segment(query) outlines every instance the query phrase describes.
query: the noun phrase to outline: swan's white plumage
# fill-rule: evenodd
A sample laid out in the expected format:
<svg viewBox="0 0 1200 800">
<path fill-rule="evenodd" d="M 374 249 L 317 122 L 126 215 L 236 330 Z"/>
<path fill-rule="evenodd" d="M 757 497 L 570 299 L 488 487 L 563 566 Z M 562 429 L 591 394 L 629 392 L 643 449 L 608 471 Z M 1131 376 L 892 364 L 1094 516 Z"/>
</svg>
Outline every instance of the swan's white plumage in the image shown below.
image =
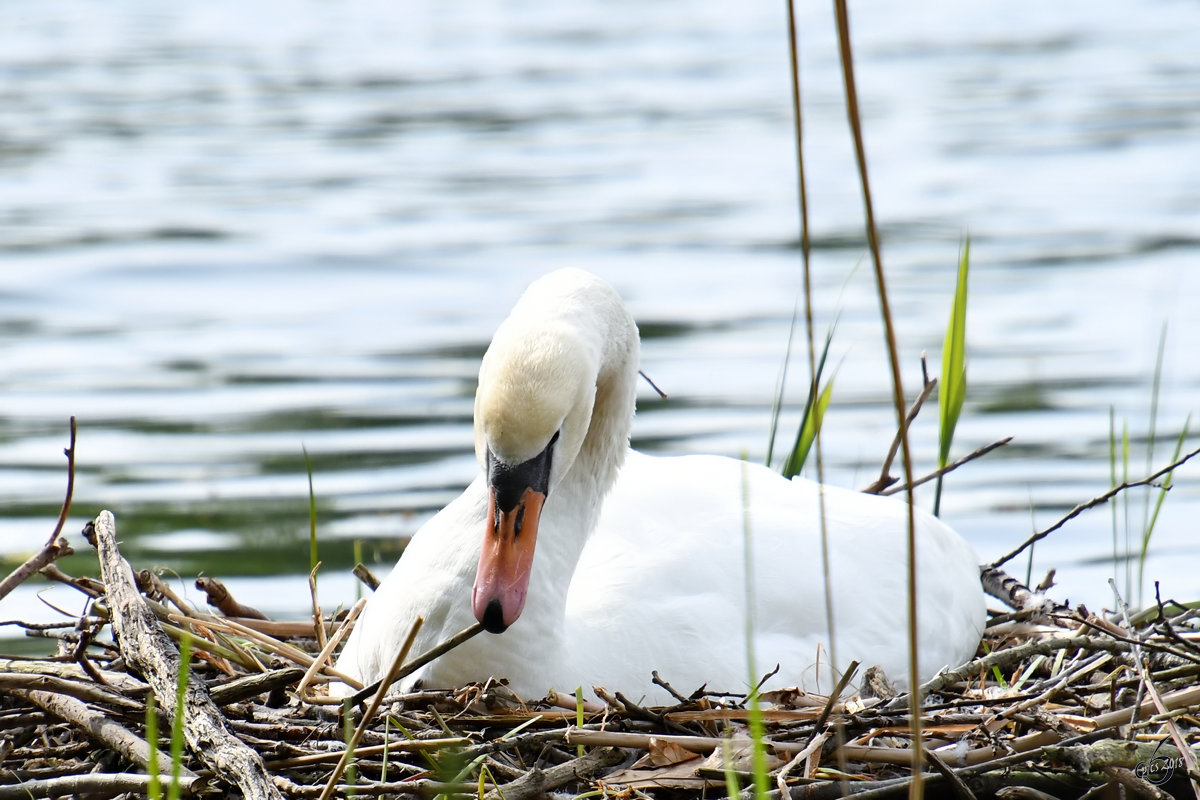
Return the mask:
<svg viewBox="0 0 1200 800">
<path fill-rule="evenodd" d="M 628 450 L 638 362 L 637 327 L 612 287 L 580 270 L 560 270 L 534 282 L 497 332 L 481 367 L 475 410 L 477 453 L 520 463 L 545 448 L 555 432 L 550 488 L 542 513 L 524 612 L 504 634 L 481 634 L 408 678 L 405 685 L 447 686 L 505 676 L 518 694 L 532 698 L 594 684 L 661 701 L 666 694 L 650 683 L 651 669 L 678 688 L 746 689 L 744 531 L 748 519 L 754 556 L 756 660 L 762 671 L 782 665 L 772 684 L 828 690 L 832 683 L 820 538 L 818 492 L 824 492 L 838 663 L 880 664 L 899 683 L 907 679 L 906 507 L 898 501 L 782 477 L 762 467 L 714 456 L 650 457 Z M 414 652 L 422 652 L 474 622 L 471 597 L 488 507 L 488 488 L 483 475 L 416 533 L 392 573 L 370 599 L 338 662 L 338 669 L 369 682 L 382 677 L 416 616 L 426 617 Z M 978 644 L 985 613 L 975 553 L 956 533 L 928 514 L 916 512 L 921 678 L 970 658 Z"/>
</svg>

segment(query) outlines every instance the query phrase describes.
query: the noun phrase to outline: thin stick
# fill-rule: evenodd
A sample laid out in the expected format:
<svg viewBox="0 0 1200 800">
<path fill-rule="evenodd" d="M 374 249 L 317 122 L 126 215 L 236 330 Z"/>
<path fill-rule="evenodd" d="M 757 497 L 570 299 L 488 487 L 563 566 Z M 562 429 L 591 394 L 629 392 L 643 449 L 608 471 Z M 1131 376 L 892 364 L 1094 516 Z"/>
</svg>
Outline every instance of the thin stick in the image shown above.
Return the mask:
<svg viewBox="0 0 1200 800">
<path fill-rule="evenodd" d="M 860 662 L 856 660 L 850 663 L 831 693 L 815 725 L 814 738 L 824 730 L 832 710 L 844 690 L 859 668 Z"/>
<path fill-rule="evenodd" d="M 1122 483 L 1087 502 L 1076 506 L 1062 518 L 1052 526 L 1031 536 L 1016 549 L 993 562 L 990 566 L 998 567 L 1012 559 L 1034 544 L 1060 528 L 1066 523 L 1086 510 L 1102 504 L 1127 489 L 1139 486 L 1150 485 L 1163 476 L 1200 454 L 1200 448 L 1197 448 L 1152 474 L 1140 480 Z"/>
<path fill-rule="evenodd" d="M 786 779 L 789 773 L 814 754 L 819 752 L 830 736 L 829 732 L 821 732 L 813 737 L 808 743 L 806 748 L 796 753 L 788 763 L 777 772 L 776 782 L 781 798 L 788 797 Z M 806 766 L 804 778 L 809 772 Z"/>
<path fill-rule="evenodd" d="M 311 570 L 308 581 L 312 603 L 314 630 L 319 649 L 323 651 L 328 643 L 328 637 L 326 632 L 318 599 L 316 576 L 321 564 L 319 560 Z"/>
<path fill-rule="evenodd" d="M 28 800 L 32 798 L 51 798 L 75 796 L 98 797 L 113 797 L 121 795 L 148 796 L 151 776 L 125 773 L 93 773 L 23 781 L 12 785 L 0 786 L 0 800 Z M 193 775 L 180 777 L 178 782 L 182 793 L 190 795 L 195 793 L 200 778 Z"/>
<path fill-rule="evenodd" d="M 977 800 L 976 796 L 961 777 L 953 771 L 947 763 L 933 750 L 925 750 L 925 757 L 935 768 L 951 785 L 956 795 L 963 800 Z"/>
<path fill-rule="evenodd" d="M 933 471 L 915 480 L 911 487 L 914 488 L 948 473 L 969 462 L 979 458 L 1012 441 L 1013 436 L 1009 436 L 976 449 L 972 452 L 939 469 Z M 909 484 L 904 484 L 897 486 L 891 486 L 876 493 L 887 496 L 895 494 L 910 488 Z"/>
<path fill-rule="evenodd" d="M 668 399 L 668 395 L 643 371 L 639 369 L 638 373 L 663 400 Z"/>
<path fill-rule="evenodd" d="M 923 389 L 913 403 L 904 419 L 902 426 L 898 428 L 883 462 L 879 478 L 861 491 L 865 493 L 878 494 L 888 494 L 884 490 L 893 485 L 897 480 L 890 475 L 890 470 L 900 446 L 903 432 L 909 428 L 938 382 L 936 378 L 932 379 L 928 378 L 924 359 L 922 357 Z M 903 484 L 894 491 L 902 491 L 907 488 L 907 484 Z M 924 482 L 927 478 L 917 483 Z"/>
<path fill-rule="evenodd" d="M 59 539 L 70 510 L 73 495 L 76 433 L 76 419 L 73 415 L 70 419 L 70 444 L 64 451 L 68 464 L 68 475 L 66 493 L 56 525 L 44 546 L 39 551 L 10 573 L 0 584 L 0 599 L 5 597 L 28 578 L 59 558 L 70 555 L 74 552 L 68 542 Z"/>
<path fill-rule="evenodd" d="M 328 800 L 337 787 L 337 782 L 342 776 L 348 761 L 362 737 L 368 725 L 378 710 L 388 689 L 397 677 L 401 664 L 406 657 L 424 621 L 424 617 L 417 617 L 412 624 L 402 647 L 396 655 L 356 728 L 318 800 Z M 346 702 L 345 707 L 348 712 L 351 704 Z"/>
<path fill-rule="evenodd" d="M 392 682 L 402 679 L 433 660 L 460 645 L 484 630 L 482 624 L 477 622 L 419 656 L 411 662 L 404 665 L 392 679 Z M 368 685 L 351 697 L 352 705 L 358 705 L 373 694 L 381 685 L 383 681 L 378 681 Z"/>
<path fill-rule="evenodd" d="M 367 598 L 361 598 L 351 609 L 343 623 L 338 628 L 308 668 L 296 689 L 298 695 L 304 697 L 306 689 L 317 673 L 326 663 L 333 651 L 353 627 L 355 621 L 365 606 Z"/>
<path fill-rule="evenodd" d="M 1194 776 L 1198 773 L 1195 757 L 1186 739 L 1173 719 L 1167 718 L 1163 722 L 1167 728 L 1186 765 L 1193 794 L 1200 800 L 1200 785 Z M 1159 714 L 1164 715 L 1168 713 L 1146 666 L 1139 640 L 1130 644 L 1141 682 Z M 1130 620 L 1128 606 L 1119 593 L 1114 579 L 1109 578 L 1109 583 L 1119 603 L 1127 628 L 1133 630 Z"/>
<path fill-rule="evenodd" d="M 76 434 L 77 432 L 76 417 L 72 415 L 69 419 L 70 436 L 69 445 L 64 451 L 68 464 L 68 476 L 66 494 L 55 528 L 48 540 L 47 545 L 53 543 L 62 531 L 69 513 L 73 496 Z"/>
<path fill-rule="evenodd" d="M 683 696 L 668 683 L 661 678 L 656 669 L 652 673 L 652 682 L 664 689 L 681 704 L 685 704 L 690 702 L 689 698 Z"/>
</svg>

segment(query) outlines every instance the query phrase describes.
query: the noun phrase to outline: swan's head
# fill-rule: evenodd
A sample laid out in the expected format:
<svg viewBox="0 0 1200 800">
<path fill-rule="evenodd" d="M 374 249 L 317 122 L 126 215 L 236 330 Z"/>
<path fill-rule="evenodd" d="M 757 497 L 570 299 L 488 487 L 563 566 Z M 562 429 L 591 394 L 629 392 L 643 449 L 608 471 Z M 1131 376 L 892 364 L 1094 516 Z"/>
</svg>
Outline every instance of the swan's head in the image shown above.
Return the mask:
<svg viewBox="0 0 1200 800">
<path fill-rule="evenodd" d="M 500 633 L 517 620 L 524 607 L 543 504 L 574 464 L 588 436 L 604 361 L 616 338 L 609 317 L 622 315 L 627 324 L 618 337 L 633 336 L 633 356 L 636 360 L 636 328 L 612 287 L 585 273 L 571 270 L 556 272 L 533 284 L 498 330 L 482 362 L 475 402 L 476 455 L 486 476 L 489 504 L 483 546 L 472 596 L 473 613 L 489 632 Z M 632 388 L 624 407 L 605 410 L 624 416 L 625 438 L 632 410 Z M 616 443 L 623 455 L 625 441 Z M 619 314 L 610 308 L 615 299 Z"/>
</svg>

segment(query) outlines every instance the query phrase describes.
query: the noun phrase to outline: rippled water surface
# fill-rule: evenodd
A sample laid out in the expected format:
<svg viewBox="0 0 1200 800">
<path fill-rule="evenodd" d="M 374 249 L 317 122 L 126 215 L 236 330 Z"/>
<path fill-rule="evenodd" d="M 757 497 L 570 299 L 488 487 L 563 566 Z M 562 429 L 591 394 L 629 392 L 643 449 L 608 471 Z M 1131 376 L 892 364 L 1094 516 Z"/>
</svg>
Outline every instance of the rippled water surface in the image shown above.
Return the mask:
<svg viewBox="0 0 1200 800">
<path fill-rule="evenodd" d="M 240 598 L 274 615 L 299 616 L 308 605 L 306 448 L 318 500 L 325 603 L 351 600 L 353 544 L 383 573 L 411 532 L 473 476 L 470 416 L 476 366 L 493 329 L 528 280 L 561 264 L 592 268 L 623 291 L 643 328 L 645 369 L 671 396 L 666 402 L 643 390 L 634 443 L 649 451 L 765 455 L 770 408 L 801 283 L 783 6 L 777 3 L 307 3 L 103 4 L 51 0 L 6 4 L 0 32 L 0 556 L 16 563 L 48 536 L 64 492 L 68 416 L 80 419 L 70 572 L 93 569 L 77 529 L 103 507 L 117 512 L 126 553 L 139 565 L 226 577 Z M 1146 474 L 1155 348 L 1168 325 L 1153 464 L 1165 463 L 1198 394 L 1200 359 L 1200 10 L 1192 3 L 1017 3 L 983 5 L 854 3 L 853 27 L 873 186 L 909 396 L 915 393 L 925 350 L 936 372 L 961 241 L 971 236 L 970 391 L 955 447 L 958 454 L 1011 434 L 1014 443 L 948 479 L 943 514 L 990 560 L 1110 485 L 1110 413 L 1130 434 L 1129 476 Z M 807 180 L 811 195 L 819 336 L 833 324 L 836 383 L 824 443 L 829 481 L 859 487 L 873 480 L 895 425 L 827 3 L 801 8 Z M 1105 507 L 1085 514 L 1036 549 L 1033 573 L 1057 566 L 1062 597 L 1111 605 L 1114 514 Z M 1149 546 L 1145 577 L 1182 600 L 1200 594 L 1200 470 L 1180 469 Z M 55 619 L 32 583 L 0 603 L 0 618 Z M 1119 551 L 1140 551 L 1144 496 L 1115 514 Z M 914 433 L 921 472 L 937 455 L 931 407 Z M 784 428 L 794 430 L 806 371 L 795 361 Z M 82 601 L 67 589 L 48 589 L 44 598 L 76 613 Z"/>
</svg>

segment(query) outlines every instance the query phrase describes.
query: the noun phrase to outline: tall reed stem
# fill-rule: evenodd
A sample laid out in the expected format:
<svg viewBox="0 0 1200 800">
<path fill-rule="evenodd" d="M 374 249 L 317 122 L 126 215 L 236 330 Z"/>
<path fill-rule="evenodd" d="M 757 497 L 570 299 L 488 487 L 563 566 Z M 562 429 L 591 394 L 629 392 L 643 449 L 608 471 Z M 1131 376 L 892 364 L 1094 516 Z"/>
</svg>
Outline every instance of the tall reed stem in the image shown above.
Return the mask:
<svg viewBox="0 0 1200 800">
<path fill-rule="evenodd" d="M 917 643 L 916 566 L 916 551 L 912 461 L 907 428 L 905 421 L 906 411 L 896 336 L 888 298 L 871 196 L 854 72 L 847 0 L 834 0 L 841 62 L 847 101 L 847 108 L 864 202 L 867 236 L 872 258 L 892 377 L 893 399 L 901 436 L 902 461 L 907 489 L 908 513 L 908 613 L 910 712 L 913 740 L 913 779 L 908 797 L 918 800 L 923 796 L 923 785 L 920 778 L 924 760 L 921 735 L 920 700 L 916 688 L 919 684 Z"/>
</svg>

